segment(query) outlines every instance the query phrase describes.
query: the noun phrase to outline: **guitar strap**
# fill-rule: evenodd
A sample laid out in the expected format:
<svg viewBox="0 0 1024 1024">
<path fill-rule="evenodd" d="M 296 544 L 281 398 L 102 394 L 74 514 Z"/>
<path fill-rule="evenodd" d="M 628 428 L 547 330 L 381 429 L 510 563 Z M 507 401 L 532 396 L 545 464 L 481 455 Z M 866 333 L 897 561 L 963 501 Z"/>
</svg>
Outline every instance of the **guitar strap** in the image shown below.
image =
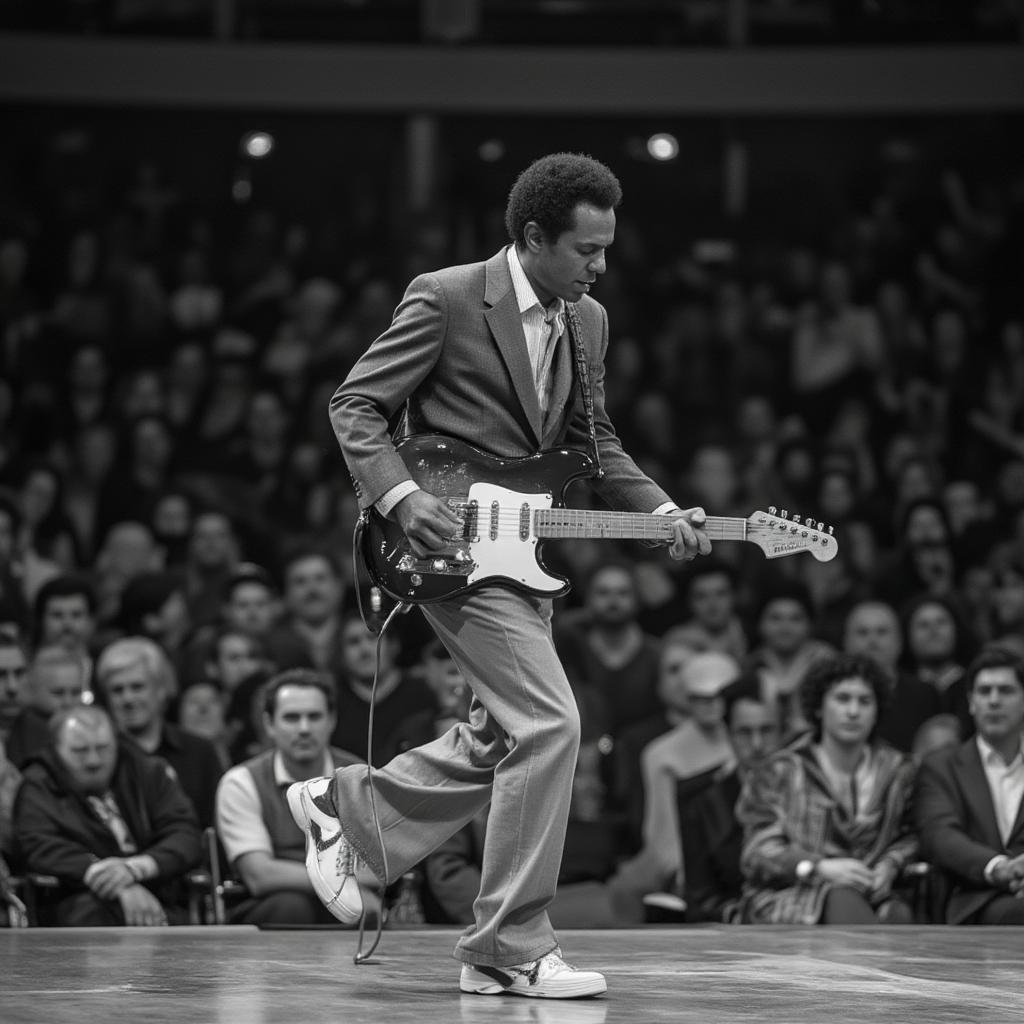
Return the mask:
<svg viewBox="0 0 1024 1024">
<path fill-rule="evenodd" d="M 595 476 L 599 479 L 603 478 L 604 474 L 597 442 L 593 395 L 592 392 L 582 335 L 582 327 L 576 304 L 566 302 L 565 306 L 566 320 L 572 346 L 577 375 L 583 399 L 587 423 L 590 446 L 595 466 Z"/>
</svg>

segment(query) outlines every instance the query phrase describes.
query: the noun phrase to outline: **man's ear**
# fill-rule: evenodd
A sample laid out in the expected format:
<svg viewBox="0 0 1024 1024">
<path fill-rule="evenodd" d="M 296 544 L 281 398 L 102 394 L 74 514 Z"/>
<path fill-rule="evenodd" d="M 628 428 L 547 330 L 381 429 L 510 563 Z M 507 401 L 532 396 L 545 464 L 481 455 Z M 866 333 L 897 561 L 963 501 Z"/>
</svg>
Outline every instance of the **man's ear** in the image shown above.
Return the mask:
<svg viewBox="0 0 1024 1024">
<path fill-rule="evenodd" d="M 534 221 L 529 221 L 524 228 L 524 236 L 527 247 L 531 252 L 536 253 L 542 249 L 545 243 L 545 236 L 539 225 Z"/>
</svg>

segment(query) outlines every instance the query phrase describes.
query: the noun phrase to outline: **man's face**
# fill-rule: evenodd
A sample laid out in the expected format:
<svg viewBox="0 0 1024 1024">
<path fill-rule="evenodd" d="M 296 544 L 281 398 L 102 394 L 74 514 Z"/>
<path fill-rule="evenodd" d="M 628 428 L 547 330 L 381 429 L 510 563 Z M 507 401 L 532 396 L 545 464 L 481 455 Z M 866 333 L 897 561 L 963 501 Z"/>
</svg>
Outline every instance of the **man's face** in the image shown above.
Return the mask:
<svg viewBox="0 0 1024 1024">
<path fill-rule="evenodd" d="M 188 606 L 183 592 L 175 590 L 167 599 L 157 612 L 152 615 L 147 623 L 147 629 L 166 650 L 172 651 L 177 649 L 183 641 L 189 629 L 190 619 Z"/>
<path fill-rule="evenodd" d="M 799 601 L 787 598 L 780 598 L 771 601 L 765 606 L 760 622 L 760 631 L 763 642 L 769 648 L 781 654 L 790 654 L 798 650 L 807 640 L 811 631 L 811 623 L 806 610 Z"/>
<path fill-rule="evenodd" d="M 88 603 L 84 595 L 75 594 L 71 595 L 51 597 L 47 602 L 43 611 L 41 627 L 41 645 L 58 645 L 72 651 L 81 651 L 85 650 L 94 633 L 94 621 L 89 611 Z"/>
<path fill-rule="evenodd" d="M 952 617 L 942 605 L 926 604 L 919 608 L 913 615 L 908 624 L 908 643 L 910 650 L 918 661 L 923 664 L 940 662 L 952 657 L 956 642 L 956 628 Z"/>
<path fill-rule="evenodd" d="M 63 726 L 56 745 L 57 755 L 67 771 L 74 791 L 83 794 L 102 794 L 108 789 L 116 766 L 117 746 L 113 731 L 106 720 L 95 724 L 87 720 L 72 718 Z"/>
<path fill-rule="evenodd" d="M 34 704 L 41 710 L 49 714 L 70 708 L 82 703 L 83 685 L 83 667 L 72 663 L 53 663 L 33 666 L 32 674 Z"/>
<path fill-rule="evenodd" d="M 589 291 L 591 286 L 606 269 L 605 251 L 614 241 L 616 218 L 613 210 L 602 210 L 582 202 L 576 208 L 575 226 L 554 240 L 544 239 L 530 245 L 529 274 L 534 290 L 542 304 L 547 305 L 557 296 L 568 302 L 576 302 Z M 527 230 L 528 241 L 533 235 Z"/>
<path fill-rule="evenodd" d="M 212 666 L 212 674 L 228 692 L 234 690 L 241 681 L 262 667 L 262 661 L 257 652 L 251 639 L 247 636 L 239 634 L 225 634 L 220 638 L 215 651 L 216 658 Z"/>
<path fill-rule="evenodd" d="M 977 731 L 982 738 L 994 745 L 1014 735 L 1019 737 L 1024 726 L 1024 683 L 1010 666 L 985 668 L 978 672 L 969 695 L 969 709 L 974 719 Z"/>
<path fill-rule="evenodd" d="M 130 735 L 142 733 L 163 716 L 164 695 L 162 685 L 150 678 L 142 662 L 113 671 L 102 684 L 111 715 L 119 728 Z"/>
<path fill-rule="evenodd" d="M 758 700 L 746 699 L 738 699 L 732 707 L 729 724 L 730 737 L 735 755 L 741 767 L 746 768 L 753 767 L 777 749 L 780 739 L 780 731 L 777 719 L 766 704 Z"/>
<path fill-rule="evenodd" d="M 691 585 L 689 599 L 692 614 L 699 623 L 712 630 L 720 630 L 728 624 L 732 617 L 734 608 L 733 591 L 731 582 L 725 574 L 717 573 L 711 573 L 694 579 Z"/>
<path fill-rule="evenodd" d="M 285 599 L 291 613 L 299 619 L 314 624 L 321 624 L 337 612 L 341 598 L 341 583 L 326 560 L 316 555 L 296 561 L 288 569 L 285 586 Z"/>
<path fill-rule="evenodd" d="M 844 649 L 847 654 L 869 657 L 886 669 L 893 670 L 898 660 L 901 649 L 898 621 L 894 612 L 889 607 L 869 605 L 855 608 L 850 614 L 846 624 L 844 640 Z"/>
<path fill-rule="evenodd" d="M 197 517 L 194 523 L 190 543 L 190 554 L 195 563 L 204 569 L 216 569 L 226 567 L 232 564 L 236 553 L 236 544 L 231 525 L 227 518 L 219 514 L 206 513 Z"/>
<path fill-rule="evenodd" d="M 377 638 L 372 635 L 358 619 L 350 619 L 344 625 L 341 636 L 341 648 L 342 666 L 347 676 L 358 681 L 369 682 L 373 678 L 376 668 L 376 650 Z M 389 637 L 385 636 L 382 640 L 380 651 L 380 670 L 382 674 L 390 670 L 393 665 L 395 652 Z"/>
<path fill-rule="evenodd" d="M 636 600 L 635 589 L 632 578 L 626 570 L 619 568 L 605 568 L 595 575 L 587 594 L 587 607 L 594 623 L 600 625 L 621 625 L 629 622 L 634 618 L 636 610 Z"/>
<path fill-rule="evenodd" d="M 867 742 L 877 719 L 877 704 L 873 688 L 859 676 L 837 682 L 825 693 L 821 710 L 822 737 L 830 737 L 842 745 L 851 746 Z"/>
<path fill-rule="evenodd" d="M 286 759 L 297 764 L 320 765 L 335 723 L 335 716 L 328 712 L 326 696 L 314 686 L 288 685 L 278 690 L 274 715 L 264 715 L 264 721 L 267 732 L 274 746 Z"/>
<path fill-rule="evenodd" d="M 234 587 L 229 600 L 225 606 L 225 615 L 230 625 L 252 636 L 264 636 L 272 626 L 276 615 L 276 602 L 271 591 L 260 582 L 243 582 Z"/>
<path fill-rule="evenodd" d="M 27 667 L 25 655 L 19 647 L 4 646 L 0 648 L 0 723 L 11 723 L 23 707 L 25 682 Z"/>
</svg>

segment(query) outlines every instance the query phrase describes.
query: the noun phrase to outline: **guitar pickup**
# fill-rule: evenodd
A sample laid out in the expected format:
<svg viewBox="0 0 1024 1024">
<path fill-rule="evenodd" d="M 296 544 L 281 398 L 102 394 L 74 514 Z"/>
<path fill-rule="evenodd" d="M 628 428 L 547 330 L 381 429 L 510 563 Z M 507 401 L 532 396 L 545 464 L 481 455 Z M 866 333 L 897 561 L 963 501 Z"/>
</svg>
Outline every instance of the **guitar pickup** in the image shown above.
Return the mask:
<svg viewBox="0 0 1024 1024">
<path fill-rule="evenodd" d="M 439 557 L 418 557 L 407 553 L 400 558 L 396 567 L 399 571 L 412 574 L 443 576 L 469 576 L 476 568 L 476 564 L 466 551 L 459 550 L 452 555 Z"/>
</svg>

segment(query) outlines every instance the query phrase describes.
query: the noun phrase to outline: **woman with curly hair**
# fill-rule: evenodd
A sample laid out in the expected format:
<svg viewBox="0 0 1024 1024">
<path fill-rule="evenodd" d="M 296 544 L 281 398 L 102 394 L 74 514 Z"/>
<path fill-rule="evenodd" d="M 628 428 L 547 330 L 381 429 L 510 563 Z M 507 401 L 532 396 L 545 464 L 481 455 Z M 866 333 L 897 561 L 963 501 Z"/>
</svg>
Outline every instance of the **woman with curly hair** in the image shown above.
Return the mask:
<svg viewBox="0 0 1024 1024">
<path fill-rule="evenodd" d="M 801 683 L 801 701 L 811 730 L 771 757 L 761 770 L 748 778 L 737 806 L 737 815 L 745 831 L 741 865 L 745 880 L 741 920 L 751 923 L 855 924 L 911 922 L 910 908 L 892 892 L 903 867 L 916 856 L 917 840 L 910 827 L 908 806 L 914 768 L 909 758 L 876 738 L 877 722 L 888 698 L 889 682 L 881 668 L 869 658 L 841 656 L 815 663 Z"/>
</svg>

